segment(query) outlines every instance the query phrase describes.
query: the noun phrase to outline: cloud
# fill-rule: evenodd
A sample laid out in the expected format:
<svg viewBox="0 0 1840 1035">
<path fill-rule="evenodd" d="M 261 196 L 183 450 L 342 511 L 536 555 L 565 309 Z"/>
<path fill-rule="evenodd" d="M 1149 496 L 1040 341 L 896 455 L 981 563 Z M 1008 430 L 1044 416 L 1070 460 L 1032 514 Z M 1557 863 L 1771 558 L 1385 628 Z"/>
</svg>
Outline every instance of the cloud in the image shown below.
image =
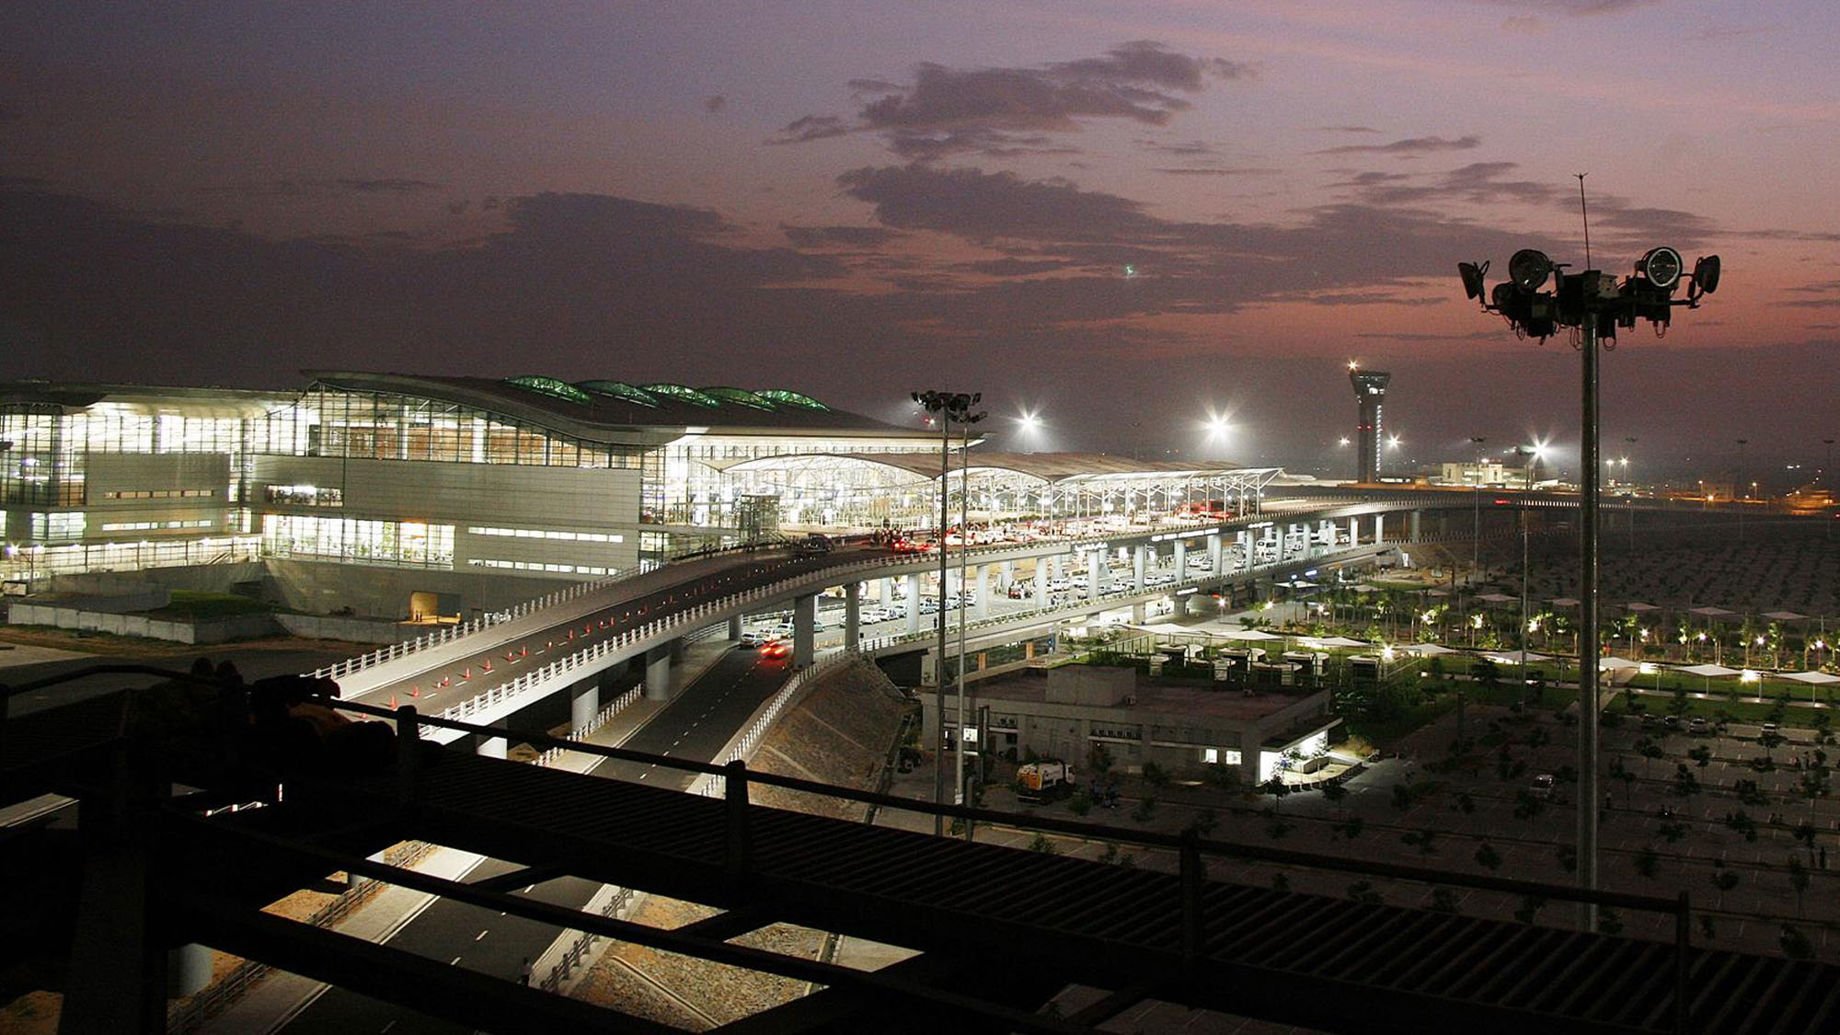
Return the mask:
<svg viewBox="0 0 1840 1035">
<path fill-rule="evenodd" d="M 894 231 L 878 227 L 840 226 L 806 227 L 782 225 L 781 229 L 789 241 L 800 248 L 815 248 L 839 246 L 862 248 L 878 246 L 902 235 Z"/>
<path fill-rule="evenodd" d="M 800 143 L 844 135 L 849 131 L 843 119 L 838 116 L 825 116 L 811 115 L 795 120 L 784 127 L 770 142 L 782 144 Z"/>
<path fill-rule="evenodd" d="M 198 188 L 201 193 L 261 197 L 333 197 L 343 195 L 415 195 L 449 189 L 446 184 L 411 178 L 364 178 L 353 177 L 329 179 L 282 179 Z"/>
<path fill-rule="evenodd" d="M 1544 10 L 1563 16 L 1584 17 L 1620 13 L 1655 4 L 1658 0 L 1488 0 L 1499 6 L 1513 6 L 1518 8 Z"/>
<path fill-rule="evenodd" d="M 1215 145 L 1200 141 L 1194 141 L 1186 143 L 1169 143 L 1148 139 L 1141 139 L 1133 142 L 1148 151 L 1184 157 L 1211 157 L 1220 155 L 1222 151 Z"/>
<path fill-rule="evenodd" d="M 850 80 L 851 91 L 866 99 L 851 126 L 836 116 L 807 116 L 787 125 L 775 139 L 781 143 L 796 143 L 838 135 L 852 128 L 882 134 L 892 151 L 908 160 L 935 160 L 952 155 L 974 153 L 1000 157 L 1067 151 L 1047 143 L 1044 134 L 1076 132 L 1084 120 L 1113 119 L 1160 127 L 1191 105 L 1183 95 L 1201 92 L 1210 79 L 1235 80 L 1253 77 L 1250 65 L 1178 54 L 1155 42 L 1135 41 L 1113 48 L 1100 57 L 1025 67 L 957 69 L 930 62 L 917 66 L 912 83 L 898 84 L 879 79 Z"/>
<path fill-rule="evenodd" d="M 1115 195 L 1083 191 L 1065 181 L 1026 181 L 1010 172 L 985 173 L 977 169 L 940 170 L 918 165 L 902 167 L 860 168 L 840 175 L 837 182 L 849 196 L 873 205 L 877 220 L 898 229 L 941 231 L 974 240 L 1013 238 L 1084 240 L 1145 233 L 1155 226 L 1137 203 Z"/>
<path fill-rule="evenodd" d="M 1319 127 L 1319 131 L 1336 133 L 1357 134 L 1379 134 L 1379 130 L 1371 127 L 1359 125 L 1338 125 L 1332 126 Z"/>
<path fill-rule="evenodd" d="M 1481 145 L 1481 137 L 1474 135 L 1467 135 L 1453 139 L 1435 136 L 1401 139 L 1386 144 L 1370 145 L 1345 145 L 1315 152 L 1319 154 L 1330 155 L 1369 153 L 1413 156 L 1448 151 L 1473 149 Z"/>
<path fill-rule="evenodd" d="M 712 114 L 719 113 L 725 109 L 727 101 L 724 95 L 713 95 L 706 98 L 703 102 L 703 107 L 706 112 Z"/>
<path fill-rule="evenodd" d="M 1228 177 L 1275 174 L 1280 169 L 1247 167 L 1239 168 L 1217 167 L 1169 167 L 1165 168 L 1155 168 L 1150 171 L 1165 175 L 1207 177 Z"/>
<path fill-rule="evenodd" d="M 395 178 L 345 178 L 333 181 L 333 185 L 351 192 L 373 194 L 414 194 L 445 189 L 445 185 L 417 179 Z"/>
</svg>

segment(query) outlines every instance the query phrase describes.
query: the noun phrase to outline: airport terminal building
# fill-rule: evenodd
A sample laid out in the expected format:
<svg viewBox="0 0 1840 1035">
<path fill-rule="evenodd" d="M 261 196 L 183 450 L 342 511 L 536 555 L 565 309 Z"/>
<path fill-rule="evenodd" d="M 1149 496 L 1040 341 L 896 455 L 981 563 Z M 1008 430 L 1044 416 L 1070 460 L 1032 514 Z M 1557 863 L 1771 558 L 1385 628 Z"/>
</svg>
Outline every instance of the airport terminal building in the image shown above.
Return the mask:
<svg viewBox="0 0 1840 1035">
<path fill-rule="evenodd" d="M 187 576 L 203 589 L 265 579 L 271 594 L 293 608 L 398 617 L 498 608 L 551 590 L 558 581 L 602 578 L 705 547 L 752 541 L 784 528 L 916 528 L 936 525 L 941 439 L 936 431 L 844 412 L 795 391 L 524 377 L 501 379 L 308 370 L 302 391 L 271 391 L 29 381 L 0 383 L 0 577 L 11 595 L 45 588 L 52 577 L 155 571 L 169 583 Z M 1255 492 L 1273 473 L 1217 464 L 1196 468 L 1073 454 L 973 454 L 972 518 L 1130 511 Z"/>
</svg>

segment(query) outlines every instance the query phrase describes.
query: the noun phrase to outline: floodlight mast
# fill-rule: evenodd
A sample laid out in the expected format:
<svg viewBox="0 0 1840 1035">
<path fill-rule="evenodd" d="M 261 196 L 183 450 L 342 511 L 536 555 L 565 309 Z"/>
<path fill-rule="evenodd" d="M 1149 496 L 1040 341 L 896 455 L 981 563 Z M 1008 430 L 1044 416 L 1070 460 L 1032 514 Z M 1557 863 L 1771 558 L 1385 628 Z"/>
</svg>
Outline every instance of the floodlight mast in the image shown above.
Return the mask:
<svg viewBox="0 0 1840 1035">
<path fill-rule="evenodd" d="M 1619 284 L 1613 275 L 1590 269 L 1571 275 L 1536 249 L 1521 249 L 1510 260 L 1510 278 L 1488 292 L 1483 281 L 1489 263 L 1459 263 L 1459 274 L 1468 298 L 1482 302 L 1482 310 L 1502 315 L 1519 336 L 1550 337 L 1559 326 L 1578 328 L 1581 359 L 1580 553 L 1579 722 L 1577 821 L 1577 869 L 1580 886 L 1590 891 L 1598 888 L 1598 801 L 1599 676 L 1598 521 L 1601 473 L 1599 451 L 1599 340 L 1614 338 L 1617 327 L 1633 328 L 1638 321 L 1648 321 L 1659 334 L 1665 332 L 1673 307 L 1698 308 L 1701 298 L 1717 290 L 1721 263 L 1717 255 L 1700 257 L 1689 275 L 1686 299 L 1672 297 L 1682 278 L 1683 262 L 1675 248 L 1650 249 L 1637 264 L 1634 273 Z M 1583 905 L 1581 921 L 1588 930 L 1596 927 L 1596 906 Z M 1540 290 L 1550 277 L 1553 290 Z"/>
</svg>

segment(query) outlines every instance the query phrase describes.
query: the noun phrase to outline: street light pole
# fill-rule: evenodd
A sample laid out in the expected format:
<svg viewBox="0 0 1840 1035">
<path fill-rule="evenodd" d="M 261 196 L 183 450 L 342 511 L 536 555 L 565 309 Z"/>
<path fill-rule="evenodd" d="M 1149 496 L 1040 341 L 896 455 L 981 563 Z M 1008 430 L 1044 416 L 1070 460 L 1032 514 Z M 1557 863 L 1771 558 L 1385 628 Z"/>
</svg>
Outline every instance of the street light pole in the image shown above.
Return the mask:
<svg viewBox="0 0 1840 1035">
<path fill-rule="evenodd" d="M 1577 810 L 1578 866 L 1581 885 L 1588 889 L 1598 888 L 1598 777 L 1597 766 L 1599 695 L 1598 636 L 1599 612 L 1598 518 L 1601 470 L 1599 464 L 1599 365 L 1596 311 L 1586 311 L 1582 322 L 1581 445 L 1580 595 L 1579 674 L 1580 729 L 1578 747 L 1579 796 Z M 1587 927 L 1594 927 L 1595 907 L 1586 905 L 1584 914 Z"/>
<path fill-rule="evenodd" d="M 911 398 L 937 417 L 941 423 L 942 443 L 940 486 L 940 519 L 936 536 L 940 559 L 937 593 L 937 643 L 935 655 L 935 712 L 938 726 L 935 741 L 934 803 L 942 806 L 946 800 L 944 757 L 946 742 L 945 693 L 945 673 L 948 645 L 948 628 L 946 614 L 946 588 L 949 572 L 946 545 L 947 526 L 949 522 L 949 484 L 951 441 L 950 428 L 954 419 L 967 424 L 983 419 L 984 414 L 971 415 L 970 408 L 980 400 L 981 394 L 952 393 L 930 390 L 912 393 Z M 935 836 L 943 836 L 945 829 L 943 814 L 934 814 Z M 961 732 L 965 723 L 962 710 L 958 719 Z M 959 705 L 962 709 L 962 661 Z"/>
<path fill-rule="evenodd" d="M 1482 481 L 1483 457 L 1482 446 L 1486 439 L 1481 436 L 1471 436 L 1469 442 L 1476 447 L 1477 459 L 1474 476 L 1474 506 L 1472 552 L 1472 581 L 1479 570 L 1480 508 Z"/>
<path fill-rule="evenodd" d="M 963 442 L 961 457 L 961 494 L 959 607 L 956 696 L 959 735 L 957 739 L 955 758 L 955 800 L 962 804 L 965 787 L 965 767 L 967 751 L 964 732 L 970 723 L 967 717 L 975 713 L 975 707 L 967 710 L 966 627 L 968 611 L 967 593 L 969 532 L 968 509 L 970 491 L 968 456 L 971 426 L 985 418 L 985 413 L 960 412 L 959 416 Z M 973 838 L 972 825 L 968 820 L 964 825 L 967 841 Z M 980 726 L 978 733 L 981 753 L 984 733 Z"/>
<path fill-rule="evenodd" d="M 1738 500 L 1738 494 L 1743 485 L 1745 469 L 1745 453 L 1748 439 L 1737 439 L 1736 443 L 1738 447 L 1738 463 L 1732 491 L 1733 502 L 1738 508 L 1738 538 L 1741 543 L 1745 538 L 1745 508 L 1742 501 Z M 1745 500 L 1749 499 L 1749 494 L 1745 493 Z"/>
<path fill-rule="evenodd" d="M 1704 296 L 1716 291 L 1721 274 L 1718 256 L 1702 256 L 1687 274 L 1681 254 L 1671 247 L 1651 248 L 1635 265 L 1634 274 L 1622 279 L 1594 268 L 1570 275 L 1538 249 L 1521 249 L 1509 259 L 1508 280 L 1489 291 L 1485 281 L 1489 263 L 1459 263 L 1458 271 L 1468 298 L 1482 303 L 1483 310 L 1502 316 L 1519 335 L 1545 339 L 1563 328 L 1578 328 L 1581 357 L 1580 570 L 1581 621 L 1577 649 L 1580 664 L 1577 823 L 1579 884 L 1594 891 L 1598 883 L 1598 656 L 1598 528 L 1601 467 L 1599 448 L 1599 338 L 1614 338 L 1617 330 L 1647 322 L 1665 331 L 1674 307 L 1697 308 Z M 1596 908 L 1586 903 L 1580 912 L 1586 930 L 1595 927 Z M 1675 299 L 1675 291 L 1685 286 L 1686 299 Z M 1583 174 L 1579 175 L 1581 210 L 1583 203 Z M 1586 264 L 1590 265 L 1587 223 Z"/>
</svg>

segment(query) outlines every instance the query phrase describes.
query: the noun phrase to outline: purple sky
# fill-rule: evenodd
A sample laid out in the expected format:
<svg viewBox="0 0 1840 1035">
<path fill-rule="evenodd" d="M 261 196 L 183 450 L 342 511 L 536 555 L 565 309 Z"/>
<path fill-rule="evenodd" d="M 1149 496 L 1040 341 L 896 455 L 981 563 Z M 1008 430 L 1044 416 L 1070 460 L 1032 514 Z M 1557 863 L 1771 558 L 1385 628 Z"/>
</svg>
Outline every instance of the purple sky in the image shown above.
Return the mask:
<svg viewBox="0 0 1840 1035">
<path fill-rule="evenodd" d="M 1538 436 L 1576 447 L 1576 353 L 1563 341 L 1525 342 L 1463 300 L 1453 266 L 1531 245 L 1583 267 L 1575 172 L 1588 172 L 1594 264 L 1621 273 L 1652 244 L 1724 257 L 1725 282 L 1703 311 L 1680 313 L 1666 340 L 1628 331 L 1604 363 L 1606 447 L 1658 472 L 1731 469 L 1742 437 L 1753 465 L 1818 462 L 1840 428 L 1840 215 L 1830 171 L 1840 167 L 1840 9 L 1831 3 L 1491 2 L 774 3 L 532 5 L 9 4 L 0 8 L 0 376 L 293 386 L 305 366 L 790 387 L 891 420 L 909 420 L 911 389 L 981 390 L 1005 446 L 1214 453 L 1305 468 L 1342 462 L 1334 442 L 1354 424 L 1345 361 L 1395 371 L 1386 420 L 1417 461 L 1462 457 L 1473 434 L 1504 445 Z M 1037 409 L 1046 430 L 1024 441 L 1007 418 Z M 1233 429 L 1211 444 L 1202 426 L 1225 413 Z"/>
</svg>

